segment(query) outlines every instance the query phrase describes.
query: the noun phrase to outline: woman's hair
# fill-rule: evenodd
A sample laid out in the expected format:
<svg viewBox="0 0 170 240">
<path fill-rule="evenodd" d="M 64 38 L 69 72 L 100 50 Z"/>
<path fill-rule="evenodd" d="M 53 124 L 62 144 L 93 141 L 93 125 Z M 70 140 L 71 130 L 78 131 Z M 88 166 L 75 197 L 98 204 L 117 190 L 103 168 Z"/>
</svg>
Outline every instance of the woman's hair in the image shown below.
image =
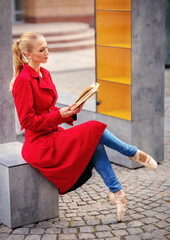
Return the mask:
<svg viewBox="0 0 170 240">
<path fill-rule="evenodd" d="M 26 32 L 22 34 L 19 39 L 14 42 L 12 46 L 13 54 L 14 73 L 14 75 L 12 81 L 11 79 L 10 86 L 10 90 L 12 90 L 14 82 L 16 78 L 22 69 L 24 64 L 27 63 L 28 63 L 28 61 L 25 55 L 25 52 L 31 52 L 33 48 L 34 44 L 34 40 L 38 39 L 39 37 L 43 37 L 43 35 L 39 33 L 33 32 Z"/>
</svg>

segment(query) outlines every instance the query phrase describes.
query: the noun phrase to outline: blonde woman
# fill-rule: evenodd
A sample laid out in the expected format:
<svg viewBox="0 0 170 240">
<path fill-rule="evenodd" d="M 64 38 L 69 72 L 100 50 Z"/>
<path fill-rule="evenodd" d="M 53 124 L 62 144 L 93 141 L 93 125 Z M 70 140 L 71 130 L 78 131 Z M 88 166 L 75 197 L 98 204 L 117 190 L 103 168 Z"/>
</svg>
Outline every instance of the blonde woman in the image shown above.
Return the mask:
<svg viewBox="0 0 170 240">
<path fill-rule="evenodd" d="M 52 81 L 50 73 L 46 69 L 41 67 L 41 63 L 47 63 L 49 54 L 46 41 L 43 35 L 39 33 L 29 32 L 22 34 L 19 40 L 15 41 L 13 45 L 14 75 L 10 85 L 13 95 L 15 104 L 22 129 L 25 129 L 25 140 L 22 150 L 22 155 L 24 159 L 34 167 L 38 169 L 42 174 L 58 187 L 60 194 L 64 194 L 79 187 L 91 177 L 91 172 L 93 167 L 96 169 L 109 189 L 108 198 L 117 205 L 117 217 L 118 221 L 122 221 L 126 208 L 125 195 L 121 185 L 112 168 L 106 153 L 104 146 L 109 147 L 125 155 L 131 159 L 140 163 L 150 169 L 156 169 L 157 165 L 156 161 L 150 156 L 133 146 L 121 141 L 106 129 L 106 124 L 96 121 L 89 121 L 74 127 L 65 130 L 58 125 L 64 122 L 73 125 L 73 121 L 77 120 L 77 115 L 82 109 L 82 105 L 72 112 L 71 106 L 60 108 L 55 107 L 58 97 L 56 89 Z"/>
</svg>

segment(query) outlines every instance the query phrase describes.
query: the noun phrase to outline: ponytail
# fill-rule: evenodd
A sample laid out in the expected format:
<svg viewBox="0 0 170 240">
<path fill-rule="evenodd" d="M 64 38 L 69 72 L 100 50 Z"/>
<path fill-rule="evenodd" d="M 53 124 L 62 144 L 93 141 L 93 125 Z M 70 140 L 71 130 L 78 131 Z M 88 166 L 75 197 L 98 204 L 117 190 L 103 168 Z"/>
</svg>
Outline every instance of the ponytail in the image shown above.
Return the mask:
<svg viewBox="0 0 170 240">
<path fill-rule="evenodd" d="M 12 47 L 13 53 L 13 58 L 14 70 L 14 74 L 13 78 L 10 83 L 10 91 L 12 90 L 14 82 L 16 78 L 19 74 L 23 67 L 23 66 L 26 62 L 22 53 L 19 47 L 19 40 L 17 40 L 13 43 Z"/>
</svg>

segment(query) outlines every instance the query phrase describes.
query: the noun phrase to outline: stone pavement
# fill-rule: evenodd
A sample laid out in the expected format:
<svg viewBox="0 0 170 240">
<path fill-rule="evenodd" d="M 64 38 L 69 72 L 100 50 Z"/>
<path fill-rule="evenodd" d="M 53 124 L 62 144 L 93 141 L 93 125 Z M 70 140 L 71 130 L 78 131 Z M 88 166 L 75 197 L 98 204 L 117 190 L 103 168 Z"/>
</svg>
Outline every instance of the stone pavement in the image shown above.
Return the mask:
<svg viewBox="0 0 170 240">
<path fill-rule="evenodd" d="M 21 227 L 13 230 L 1 224 L 0 227 L 0 240 L 63 240 L 86 239 L 90 240 L 97 239 L 103 240 L 120 239 L 130 240 L 147 239 L 151 239 L 155 240 L 162 239 L 170 239 L 170 179 L 169 172 L 170 162 L 167 158 L 163 163 L 159 164 L 157 171 L 150 171 L 144 168 L 142 168 L 135 170 L 130 170 L 126 168 L 114 165 L 112 165 L 125 190 L 127 202 L 127 210 L 123 223 L 116 223 L 116 210 L 115 205 L 107 201 L 106 192 L 108 191 L 97 173 L 95 172 L 92 178 L 81 188 L 64 196 L 60 196 L 60 214 L 59 218 L 56 218 Z"/>
<path fill-rule="evenodd" d="M 91 240 L 95 239 L 106 240 L 117 239 L 124 240 L 130 240 L 147 239 L 158 240 L 170 239 L 170 69 L 166 70 L 165 91 L 165 156 L 164 160 L 158 167 L 156 171 L 151 171 L 145 168 L 140 168 L 136 170 L 131 170 L 124 167 L 113 164 L 112 166 L 124 188 L 126 194 L 127 206 L 127 211 L 122 223 L 116 223 L 116 206 L 107 200 L 107 189 L 98 174 L 94 171 L 92 178 L 82 187 L 64 196 L 60 196 L 59 207 L 59 217 L 45 221 L 32 224 L 15 229 L 11 229 L 0 223 L 0 240 L 63 240 L 86 239 Z M 18 136 L 18 140 L 23 141 L 22 136 Z M 64 73 L 65 69 L 63 69 L 62 78 L 64 78 Z M 76 74 L 78 76 L 78 69 Z"/>
</svg>

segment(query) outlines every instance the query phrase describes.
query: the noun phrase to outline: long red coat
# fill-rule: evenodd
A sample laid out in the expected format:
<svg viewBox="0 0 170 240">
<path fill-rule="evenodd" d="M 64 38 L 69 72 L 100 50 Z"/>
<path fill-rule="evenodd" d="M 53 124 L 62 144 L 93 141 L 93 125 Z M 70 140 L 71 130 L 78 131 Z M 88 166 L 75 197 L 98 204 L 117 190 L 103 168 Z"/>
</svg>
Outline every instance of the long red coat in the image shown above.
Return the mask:
<svg viewBox="0 0 170 240">
<path fill-rule="evenodd" d="M 72 116 L 63 120 L 58 109 L 55 105 L 58 97 L 56 89 L 53 83 L 49 72 L 43 68 L 40 69 L 43 76 L 42 79 L 35 70 L 28 65 L 26 63 L 14 83 L 13 92 L 14 100 L 18 115 L 19 120 L 21 125 L 21 129 L 25 129 L 25 141 L 22 150 L 22 155 L 25 160 L 40 171 L 44 176 L 52 182 L 59 188 L 60 194 L 66 193 L 76 182 L 86 167 L 92 156 L 106 126 L 105 124 L 97 121 L 90 121 L 65 130 L 57 125 L 59 125 L 64 122 L 72 125 L 73 120 Z"/>
</svg>

